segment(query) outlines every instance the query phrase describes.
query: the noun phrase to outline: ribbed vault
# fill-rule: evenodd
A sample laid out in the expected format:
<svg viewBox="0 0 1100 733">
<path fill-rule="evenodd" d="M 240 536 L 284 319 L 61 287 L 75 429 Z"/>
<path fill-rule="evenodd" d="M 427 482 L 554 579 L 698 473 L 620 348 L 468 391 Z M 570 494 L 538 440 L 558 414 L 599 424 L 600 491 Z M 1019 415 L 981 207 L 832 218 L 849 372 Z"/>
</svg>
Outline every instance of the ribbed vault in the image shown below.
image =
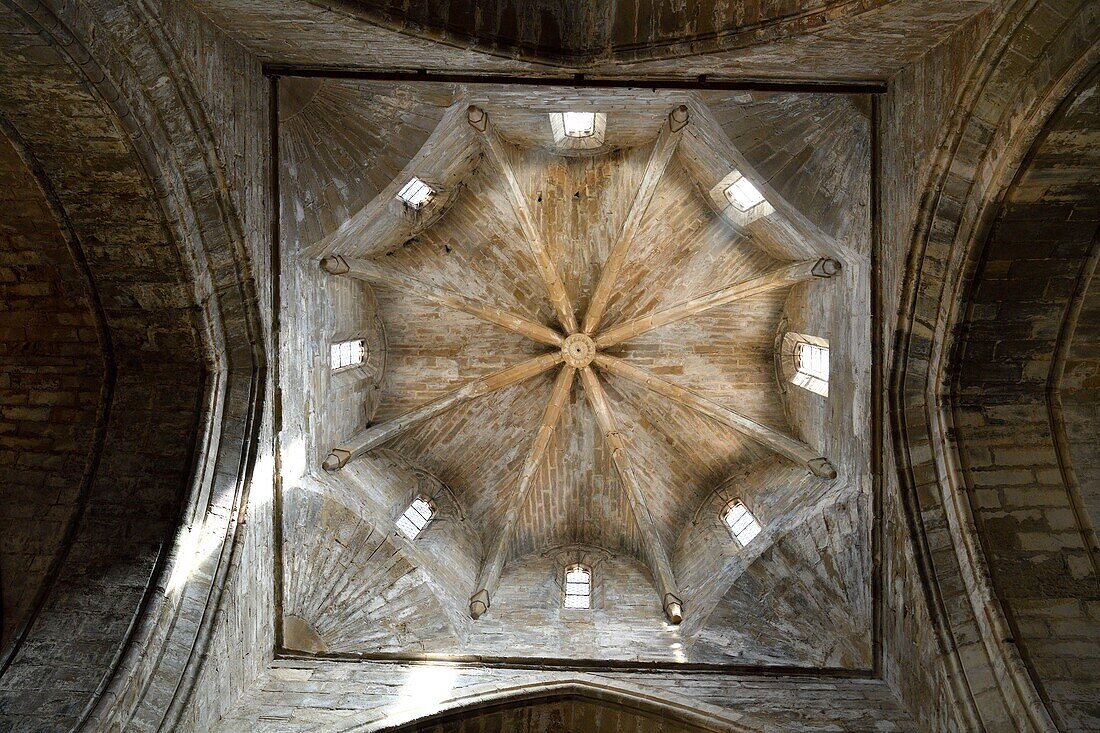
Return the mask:
<svg viewBox="0 0 1100 733">
<path fill-rule="evenodd" d="M 0 0 L 0 301 L 0 465 L 0 728 L 58 730 L 413 730 L 608 728 L 696 730 L 1094 730 L 1100 723 L 1096 702 L 1097 316 L 1097 3 L 1087 0 L 562 0 L 401 3 L 366 0 Z M 791 383 L 791 335 L 830 342 L 829 397 Z M 560 146 L 547 117 L 578 108 L 608 115 L 601 145 Z M 756 217 L 732 211 L 721 192 L 736 169 L 765 195 L 769 211 Z M 594 576 L 591 610 L 563 609 L 562 569 L 583 562 Z M 720 519 L 734 498 L 746 502 L 763 523 L 759 536 L 742 546 Z M 420 214 L 395 205 L 395 190 L 422 173 L 437 193 Z M 437 512 L 414 540 L 400 533 L 394 519 L 422 496 Z M 362 339 L 363 364 L 332 370 L 329 344 Z M 591 87 L 614 82 L 698 89 L 696 93 Z"/>
<path fill-rule="evenodd" d="M 867 523 L 865 483 L 851 433 L 813 425 L 829 412 L 792 403 L 776 374 L 775 335 L 793 321 L 805 329 L 828 329 L 864 276 L 865 206 L 850 217 L 825 217 L 820 198 L 803 214 L 806 193 L 786 174 L 798 160 L 836 181 L 866 182 L 866 155 L 851 154 L 856 171 L 829 171 L 822 137 L 791 137 L 791 163 L 764 177 L 731 140 L 731 133 L 751 128 L 753 117 L 689 94 L 572 91 L 561 95 L 509 87 L 449 88 L 442 85 L 379 88 L 358 82 L 284 80 L 282 147 L 291 199 L 284 203 L 284 225 L 295 250 L 290 289 L 304 293 L 303 333 L 366 334 L 380 328 L 367 369 L 319 377 L 333 396 L 319 404 L 321 431 L 307 429 L 313 396 L 303 394 L 303 437 L 320 456 L 303 477 L 304 497 L 326 492 L 343 503 L 362 540 L 339 540 L 341 554 L 383 550 L 396 575 L 371 573 L 339 586 L 371 592 L 403 626 L 383 639 L 341 621 L 339 608 L 305 599 L 315 576 L 331 576 L 321 559 L 340 526 L 293 510 L 284 546 L 293 577 L 286 606 L 329 651 L 410 650 L 502 654 L 505 638 L 530 638 L 520 646 L 541 655 L 591 655 L 596 647 L 560 609 L 557 565 L 569 553 L 610 552 L 600 581 L 604 612 L 648 639 L 646 654 L 682 661 L 701 659 L 851 666 L 867 665 Z M 765 574 L 806 561 L 808 554 L 743 552 L 729 536 L 706 540 L 723 507 L 699 517 L 721 488 L 732 496 L 751 493 L 771 525 L 766 545 L 779 540 L 811 516 L 830 516 L 841 505 L 847 519 L 822 526 L 848 529 L 850 572 L 800 580 L 785 591 L 784 612 L 806 637 L 833 633 L 831 618 L 852 621 L 823 649 L 778 641 L 761 627 L 731 645 L 686 650 L 675 625 L 688 618 L 685 634 L 718 633 L 731 621 L 719 609 Z M 448 507 L 417 540 L 369 538 L 386 529 L 415 496 L 408 487 L 385 478 L 394 458 L 436 479 Z M 564 105 L 599 111 L 609 117 L 603 146 L 580 154 L 560 150 L 551 134 L 549 114 Z M 859 106 L 843 98 L 824 117 L 848 151 L 865 150 Z M 768 200 L 752 217 L 732 208 L 722 184 L 735 170 L 755 181 Z M 786 119 L 821 110 L 805 100 L 763 94 L 744 110 Z M 422 209 L 407 209 L 394 196 L 413 175 L 429 183 L 436 194 Z M 477 538 L 439 547 L 450 559 L 431 559 L 418 548 L 436 533 Z M 717 563 L 714 578 L 698 574 L 699 552 L 738 559 Z M 796 617 L 800 606 L 824 609 L 817 628 Z M 384 163 L 376 174 L 354 173 L 358 161 L 374 156 Z M 331 134 L 339 155 L 309 156 Z M 834 359 L 844 364 L 848 336 L 839 336 Z M 855 183 L 836 196 L 867 200 Z M 397 132 L 417 119 L 413 144 Z M 865 391 L 842 377 L 836 388 Z M 446 616 L 450 632 L 431 633 Z"/>
</svg>

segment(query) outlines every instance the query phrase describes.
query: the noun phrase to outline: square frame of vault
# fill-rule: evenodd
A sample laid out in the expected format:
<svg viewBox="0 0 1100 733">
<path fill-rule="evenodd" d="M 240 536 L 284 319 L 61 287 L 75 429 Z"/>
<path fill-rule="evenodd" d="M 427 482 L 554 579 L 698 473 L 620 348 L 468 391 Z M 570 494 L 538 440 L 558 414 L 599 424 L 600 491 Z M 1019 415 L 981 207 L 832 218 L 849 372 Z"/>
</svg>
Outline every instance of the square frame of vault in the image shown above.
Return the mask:
<svg viewBox="0 0 1100 733">
<path fill-rule="evenodd" d="M 354 659 L 472 658 L 507 663 L 863 675 L 877 666 L 877 560 L 880 393 L 872 289 L 876 267 L 873 96 L 807 88 L 792 92 L 604 89 L 312 77 L 273 78 L 276 206 L 278 437 L 276 599 L 279 654 Z M 455 305 L 452 296 L 551 329 L 563 330 L 535 254 L 541 246 L 557 270 L 580 328 L 598 289 L 608 255 L 624 232 L 632 234 L 594 338 L 745 283 L 760 287 L 599 349 L 595 377 L 625 449 L 616 457 L 580 377 L 569 387 L 528 486 L 519 482 L 561 366 L 557 365 L 388 433 L 402 416 L 556 349 Z M 792 384 L 793 344 L 802 336 L 828 341 L 831 363 L 827 398 Z M 599 145 L 563 146 L 555 139 L 551 113 L 584 110 L 606 115 Z M 509 537 L 489 611 L 475 622 L 468 611 L 487 556 L 500 535 Z M 563 610 L 563 568 L 581 562 L 594 573 L 590 610 Z M 722 524 L 722 510 L 739 498 L 761 518 L 763 533 L 742 548 Z M 654 544 L 664 550 L 685 612 L 678 627 L 664 615 Z M 320 467 L 328 452 L 373 429 L 389 436 L 332 473 Z M 395 529 L 398 516 L 417 497 L 429 499 L 437 514 L 413 541 Z M 332 372 L 329 344 L 350 339 L 364 342 L 363 364 Z M 769 435 L 792 441 L 833 464 L 837 479 L 814 476 L 796 450 L 767 444 Z M 723 194 L 741 175 L 756 186 L 767 201 L 744 212 Z M 420 210 L 403 205 L 394 195 L 413 175 L 431 186 L 434 197 Z M 683 390 L 761 427 L 757 433 L 701 413 Z M 326 255 L 362 265 L 337 275 L 319 266 Z M 634 478 L 647 511 L 638 513 L 619 460 Z M 631 377 L 639 370 L 674 386 L 654 389 Z M 823 278 L 822 258 L 841 263 L 839 272 Z M 474 124 L 469 107 L 484 111 L 489 124 Z"/>
</svg>

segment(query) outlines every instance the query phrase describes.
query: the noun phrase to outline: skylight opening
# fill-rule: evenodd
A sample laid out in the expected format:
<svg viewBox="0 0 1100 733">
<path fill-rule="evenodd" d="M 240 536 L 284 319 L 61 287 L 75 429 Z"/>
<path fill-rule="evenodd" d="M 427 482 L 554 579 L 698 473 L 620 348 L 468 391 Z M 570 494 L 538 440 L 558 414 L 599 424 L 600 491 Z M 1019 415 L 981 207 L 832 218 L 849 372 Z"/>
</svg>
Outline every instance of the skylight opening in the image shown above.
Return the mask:
<svg viewBox="0 0 1100 733">
<path fill-rule="evenodd" d="M 419 210 L 430 201 L 435 192 L 431 187 L 419 178 L 414 176 L 401 189 L 397 195 L 406 205 L 415 210 Z"/>
<path fill-rule="evenodd" d="M 764 202 L 766 197 L 747 179 L 742 175 L 725 189 L 725 195 L 729 202 L 743 212 L 747 211 Z"/>
<path fill-rule="evenodd" d="M 564 134 L 568 137 L 573 138 L 584 138 L 593 136 L 596 131 L 596 117 L 595 113 L 582 112 L 566 112 L 562 114 L 564 130 Z"/>
<path fill-rule="evenodd" d="M 734 500 L 727 508 L 723 515 L 723 520 L 733 536 L 741 546 L 745 546 L 755 538 L 763 529 L 755 517 L 741 500 Z"/>
<path fill-rule="evenodd" d="M 581 565 L 572 565 L 565 570 L 565 586 L 564 609 L 589 609 L 591 605 L 591 573 L 589 569 Z"/>
<path fill-rule="evenodd" d="M 367 351 L 365 341 L 361 339 L 352 340 L 333 343 L 330 347 L 330 358 L 331 370 L 334 372 L 358 366 L 364 363 Z"/>
<path fill-rule="evenodd" d="M 396 522 L 397 527 L 409 540 L 414 539 L 419 535 L 432 519 L 435 513 L 435 509 L 431 501 L 422 497 L 417 497 L 410 505 Z"/>
<path fill-rule="evenodd" d="M 550 112 L 549 118 L 554 147 L 560 154 L 575 155 L 590 155 L 604 149 L 607 118 L 603 112 Z"/>
<path fill-rule="evenodd" d="M 791 379 L 792 383 L 826 397 L 828 393 L 829 367 L 829 346 L 805 342 L 800 342 L 795 345 L 794 354 L 795 373 Z"/>
</svg>

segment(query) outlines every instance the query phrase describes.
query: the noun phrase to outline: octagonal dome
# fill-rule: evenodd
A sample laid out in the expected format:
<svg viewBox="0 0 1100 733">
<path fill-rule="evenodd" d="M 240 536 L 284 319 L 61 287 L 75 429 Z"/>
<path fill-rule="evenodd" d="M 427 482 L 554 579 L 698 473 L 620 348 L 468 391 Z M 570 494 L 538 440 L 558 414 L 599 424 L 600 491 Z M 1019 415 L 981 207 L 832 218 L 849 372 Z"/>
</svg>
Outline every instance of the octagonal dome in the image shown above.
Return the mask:
<svg viewBox="0 0 1100 733">
<path fill-rule="evenodd" d="M 286 445 L 302 470 L 284 493 L 284 621 L 289 647 L 331 653 L 509 656 L 515 643 L 532 657 L 646 659 L 661 661 L 864 666 L 869 658 L 869 491 L 866 454 L 867 357 L 851 347 L 867 337 L 867 160 L 865 111 L 850 97 L 820 95 L 712 95 L 411 84 L 285 80 L 280 124 L 285 298 L 294 347 L 285 355 Z M 785 337 L 796 333 L 830 346 L 829 396 L 800 388 L 785 373 Z M 580 147 L 563 145 L 554 114 L 601 115 L 599 142 Z M 591 608 L 563 609 L 563 568 L 580 563 L 592 573 Z M 742 547 L 721 518 L 733 500 L 743 501 L 760 521 L 761 534 Z M 334 372 L 325 359 L 330 344 L 349 337 L 369 344 L 363 364 Z M 411 538 L 397 530 L 399 517 L 415 499 L 432 508 L 426 526 Z M 771 575 L 780 616 L 765 604 L 745 620 L 745 600 Z M 727 193 L 736 181 L 760 194 L 749 206 Z M 815 547 L 841 564 L 832 573 L 809 560 Z M 812 142 L 796 138 L 808 118 L 823 121 Z M 419 189 L 415 203 L 401 195 L 413 182 Z"/>
</svg>

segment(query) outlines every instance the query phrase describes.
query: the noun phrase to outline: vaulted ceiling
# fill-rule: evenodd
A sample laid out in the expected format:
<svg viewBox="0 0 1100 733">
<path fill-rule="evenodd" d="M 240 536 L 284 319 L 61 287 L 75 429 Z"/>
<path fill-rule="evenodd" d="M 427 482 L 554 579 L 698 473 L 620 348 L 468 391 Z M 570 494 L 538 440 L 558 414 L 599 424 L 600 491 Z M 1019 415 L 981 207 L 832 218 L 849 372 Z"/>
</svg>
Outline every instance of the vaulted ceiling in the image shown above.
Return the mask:
<svg viewBox="0 0 1100 733">
<path fill-rule="evenodd" d="M 476 45 L 491 52 L 521 54 L 575 63 L 610 57 L 665 56 L 683 52 L 735 48 L 785 36 L 796 30 L 801 32 L 875 9 L 890 0 L 805 0 L 795 3 L 784 0 L 685 2 L 638 0 L 543 0 L 533 3 L 499 0 L 484 2 L 409 3 L 380 0 L 353 0 L 336 5 L 393 29 L 431 35 L 457 45 Z"/>
<path fill-rule="evenodd" d="M 726 660 L 859 666 L 868 664 L 867 485 L 851 417 L 868 394 L 855 377 L 867 360 L 847 347 L 868 317 L 843 322 L 866 283 L 867 118 L 859 98 L 742 94 L 739 101 L 682 93 L 545 90 L 289 79 L 281 82 L 281 161 L 289 318 L 310 351 L 285 356 L 296 372 L 287 393 L 302 446 L 302 483 L 288 491 L 284 551 L 290 648 L 360 653 L 407 651 L 506 653 L 504 638 L 526 638 L 531 655 L 591 656 L 600 642 L 540 644 L 574 620 L 560 615 L 560 568 L 581 556 L 597 567 L 597 609 L 611 624 L 651 638 L 642 656 L 674 660 Z M 760 626 L 731 638 L 725 599 L 753 565 L 779 564 L 788 579 L 811 570 L 805 555 L 766 549 L 810 520 L 825 522 L 818 550 L 852 566 L 831 576 L 781 583 L 789 608 L 824 607 L 816 621 L 760 614 Z M 837 404 L 784 383 L 777 370 L 776 345 L 784 330 L 799 330 L 833 339 Z M 582 109 L 607 115 L 603 146 L 579 152 L 560 148 L 551 130 L 550 113 Z M 739 496 L 756 508 L 766 529 L 755 547 L 740 548 L 720 523 L 724 503 Z M 349 336 L 368 339 L 368 362 L 351 374 L 325 374 L 328 342 Z M 393 522 L 416 494 L 431 497 L 439 514 L 412 543 L 393 532 Z M 735 170 L 756 183 L 768 201 L 746 214 L 725 199 L 724 187 Z M 429 183 L 436 195 L 419 211 L 406 208 L 395 194 L 413 175 Z M 833 626 L 843 638 L 801 647 L 793 640 Z M 310 578 L 332 577 L 331 562 L 345 568 L 336 589 L 315 587 Z M 625 638 L 602 642 L 611 657 L 631 653 Z M 769 124 L 787 128 L 780 139 L 761 136 Z M 682 644 L 700 634 L 723 643 Z"/>
<path fill-rule="evenodd" d="M 1096 730 L 1096 702 L 1096 289 L 1088 284 L 1097 259 L 1097 3 L 1086 0 L 828 0 L 375 2 L 364 0 L 9 0 L 0 3 L 0 170 L 7 207 L 0 229 L 5 374 L 0 374 L 0 515 L 0 722 L 2 729 L 326 730 L 597 726 L 767 730 Z M 842 270 L 759 291 L 607 344 L 609 330 L 719 289 L 827 257 Z M 828 338 L 833 359 L 827 398 L 790 384 L 784 332 Z M 580 108 L 608 114 L 605 143 L 581 156 L 554 145 L 547 115 Z M 619 237 L 653 161 L 683 104 L 689 116 L 630 238 Z M 741 217 L 720 196 L 732 170 L 743 171 L 769 201 L 766 215 Z M 592 610 L 562 609 L 562 570 L 577 561 L 593 569 Z M 606 273 L 614 274 L 586 373 L 566 369 L 589 358 L 585 339 L 557 344 L 586 321 Z M 763 531 L 742 547 L 720 516 L 734 496 L 752 506 Z M 431 207 L 412 215 L 393 196 L 410 175 L 423 173 L 437 192 Z M 413 540 L 394 521 L 415 496 L 430 496 L 438 512 Z M 328 346 L 343 339 L 364 339 L 365 363 L 333 371 Z M 536 358 L 551 367 L 502 387 L 493 375 Z M 597 86 L 648 83 L 717 91 L 679 93 Z"/>
</svg>

